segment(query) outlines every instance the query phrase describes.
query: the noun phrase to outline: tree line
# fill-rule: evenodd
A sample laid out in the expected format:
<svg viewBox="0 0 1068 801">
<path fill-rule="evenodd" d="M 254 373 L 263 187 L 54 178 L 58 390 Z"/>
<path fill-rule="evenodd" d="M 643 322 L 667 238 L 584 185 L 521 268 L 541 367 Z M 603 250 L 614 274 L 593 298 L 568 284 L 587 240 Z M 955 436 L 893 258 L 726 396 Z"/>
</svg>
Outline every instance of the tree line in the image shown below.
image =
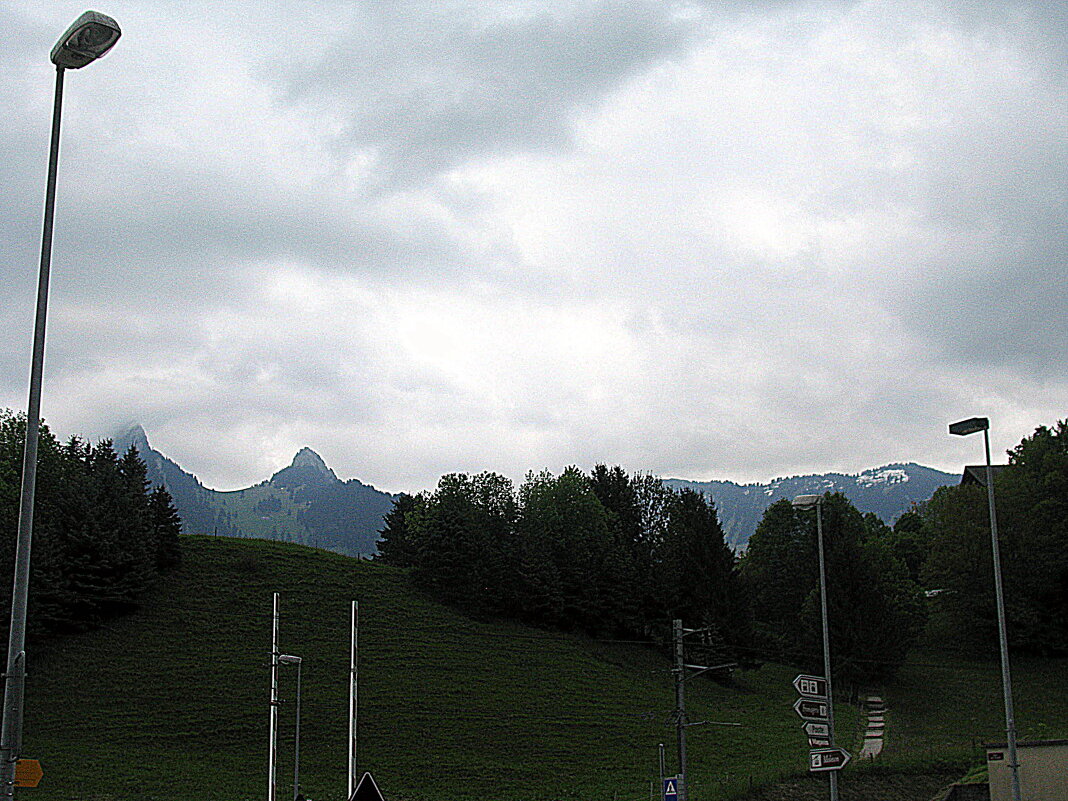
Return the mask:
<svg viewBox="0 0 1068 801">
<path fill-rule="evenodd" d="M 539 625 L 600 635 L 666 640 L 671 619 L 682 618 L 687 627 L 710 629 L 706 645 L 720 655 L 745 664 L 772 658 L 816 670 L 822 657 L 814 515 L 796 512 L 787 501 L 769 507 L 744 556 L 736 556 L 726 544 L 714 503 L 699 492 L 669 489 L 657 478 L 599 464 L 589 475 L 572 466 L 557 477 L 546 472 L 530 474 L 517 491 L 508 479 L 494 473 L 444 475 L 433 492 L 400 496 L 386 519 L 379 554 L 387 563 L 410 567 L 415 582 L 441 599 L 480 614 L 507 616 Z M 862 516 L 843 495 L 827 495 L 823 508 L 829 581 L 834 585 L 831 610 L 836 672 L 856 681 L 889 675 L 901 661 L 925 622 L 922 592 L 882 534 L 887 527 L 873 515 Z"/>
<path fill-rule="evenodd" d="M 714 631 L 725 641 L 741 640 L 740 612 L 744 606 L 735 557 L 726 545 L 714 507 L 704 496 L 690 490 L 675 491 L 649 475 L 628 475 L 622 468 L 598 465 L 589 475 L 571 466 L 558 475 L 532 472 L 517 490 L 507 477 L 492 473 L 443 475 L 434 491 L 400 496 L 386 518 L 379 549 L 385 563 L 411 567 L 414 581 L 440 598 L 477 614 L 505 616 L 540 625 L 607 636 L 651 637 L 665 634 L 673 617 Z"/>
<path fill-rule="evenodd" d="M 1008 465 L 996 472 L 994 484 L 1008 636 L 1012 649 L 1038 655 L 1068 655 L 1068 421 L 1060 421 L 1052 427 L 1040 426 L 1008 453 Z M 903 550 L 914 550 L 918 541 L 928 554 L 918 567 L 922 582 L 936 594 L 931 600 L 962 648 L 991 650 L 997 644 L 997 617 L 993 584 L 993 566 L 987 493 L 985 486 L 974 484 L 939 489 L 929 501 L 914 512 L 902 545 Z"/>
<path fill-rule="evenodd" d="M 75 436 L 61 444 L 45 425 L 40 430 L 32 551 L 28 622 L 29 637 L 94 628 L 109 617 L 138 608 L 141 597 L 157 578 L 180 562 L 180 520 L 169 493 L 161 486 L 150 488 L 144 463 L 134 447 L 119 456 L 108 439 L 93 445 Z M 0 412 L 0 560 L 5 576 L 12 576 L 17 535 L 26 417 L 5 409 Z M 10 593 L 0 593 L 0 626 L 6 629 L 10 615 Z"/>
</svg>

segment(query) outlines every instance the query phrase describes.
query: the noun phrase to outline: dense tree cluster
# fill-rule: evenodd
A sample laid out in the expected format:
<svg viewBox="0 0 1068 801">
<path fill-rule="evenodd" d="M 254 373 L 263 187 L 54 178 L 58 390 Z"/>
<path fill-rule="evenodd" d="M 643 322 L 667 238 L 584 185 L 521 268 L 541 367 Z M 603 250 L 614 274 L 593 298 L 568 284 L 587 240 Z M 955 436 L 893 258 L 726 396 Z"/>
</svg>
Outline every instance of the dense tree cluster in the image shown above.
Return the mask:
<svg viewBox="0 0 1068 801">
<path fill-rule="evenodd" d="M 415 581 L 440 597 L 480 614 L 505 615 L 540 625 L 612 635 L 662 635 L 672 618 L 683 618 L 689 626 L 709 626 L 727 643 L 744 638 L 747 618 L 739 589 L 735 557 L 725 543 L 714 506 L 702 495 L 689 490 L 673 491 L 654 478 L 600 465 L 588 475 L 572 467 L 555 476 L 547 472 L 530 474 L 517 491 L 510 480 L 494 473 L 445 475 L 434 492 L 400 496 L 386 519 L 379 551 L 386 562 L 411 567 Z"/>
<path fill-rule="evenodd" d="M 39 445 L 28 623 L 30 635 L 85 629 L 99 624 L 105 618 L 137 608 L 139 598 L 158 576 L 178 563 L 180 520 L 168 492 L 163 487 L 149 488 L 145 465 L 134 448 L 119 457 L 107 440 L 93 446 L 75 437 L 61 445 L 43 425 Z M 26 419 L 7 410 L 0 412 L 0 558 L 5 576 L 12 576 L 18 519 Z M 0 614 L 5 628 L 9 619 L 10 593 L 0 593 Z"/>
<path fill-rule="evenodd" d="M 855 682 L 883 678 L 893 673 L 921 632 L 926 618 L 922 591 L 909 574 L 908 565 L 893 553 L 891 531 L 874 515 L 862 515 L 841 493 L 825 494 L 822 505 L 828 612 L 832 655 L 836 676 Z M 755 643 L 768 654 L 822 674 L 822 625 L 815 512 L 797 510 L 785 499 L 769 507 L 752 539 L 742 563 L 742 575 L 752 603 Z"/>
<path fill-rule="evenodd" d="M 1009 465 L 998 473 L 994 484 L 1009 640 L 1013 648 L 1039 654 L 1068 654 L 1068 421 L 1061 421 L 1052 428 L 1042 426 L 1009 453 Z M 938 591 L 937 604 L 961 638 L 961 645 L 974 647 L 996 642 L 996 613 L 987 493 L 986 488 L 975 484 L 943 488 L 920 510 L 930 551 L 921 573 L 927 587 Z"/>
</svg>

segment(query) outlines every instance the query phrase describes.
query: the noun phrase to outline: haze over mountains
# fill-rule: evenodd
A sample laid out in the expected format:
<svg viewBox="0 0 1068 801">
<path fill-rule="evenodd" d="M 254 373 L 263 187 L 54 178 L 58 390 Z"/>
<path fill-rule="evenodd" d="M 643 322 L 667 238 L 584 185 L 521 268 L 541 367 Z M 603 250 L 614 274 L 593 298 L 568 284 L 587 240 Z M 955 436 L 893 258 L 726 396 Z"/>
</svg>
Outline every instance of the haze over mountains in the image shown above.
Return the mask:
<svg viewBox="0 0 1068 801">
<path fill-rule="evenodd" d="M 142 427 L 136 424 L 112 439 L 119 454 L 135 445 L 147 465 L 149 481 L 167 487 L 181 516 L 186 533 L 292 541 L 353 556 L 375 555 L 383 516 L 391 509 L 395 496 L 355 479 L 342 480 L 309 448 L 300 449 L 290 464 L 266 480 L 245 489 L 223 492 L 210 489 L 168 457 L 152 448 Z M 740 485 L 729 481 L 698 482 L 667 478 L 664 483 L 673 488 L 687 487 L 706 494 L 715 502 L 728 545 L 737 550 L 744 549 L 768 505 L 804 493 L 842 492 L 863 512 L 873 512 L 888 524 L 917 503 L 927 500 L 939 486 L 958 483 L 960 477 L 912 463 L 887 465 L 854 475 L 836 473 L 780 478 L 765 484 Z"/>
</svg>

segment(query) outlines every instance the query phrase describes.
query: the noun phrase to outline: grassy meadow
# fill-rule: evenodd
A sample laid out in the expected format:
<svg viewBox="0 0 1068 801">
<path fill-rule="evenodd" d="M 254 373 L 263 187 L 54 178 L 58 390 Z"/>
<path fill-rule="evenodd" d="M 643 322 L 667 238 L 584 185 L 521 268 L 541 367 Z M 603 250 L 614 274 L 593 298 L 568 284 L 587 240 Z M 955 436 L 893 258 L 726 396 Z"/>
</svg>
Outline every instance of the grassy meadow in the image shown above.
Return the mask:
<svg viewBox="0 0 1068 801">
<path fill-rule="evenodd" d="M 37 645 L 30 653 L 24 756 L 40 759 L 46 774 L 39 788 L 18 791 L 34 801 L 130 801 L 198 798 L 237 801 L 266 798 L 271 594 L 281 592 L 280 648 L 304 658 L 301 786 L 314 801 L 343 800 L 346 786 L 347 694 L 350 600 L 360 600 L 360 769 L 373 772 L 388 801 L 521 801 L 591 799 L 646 801 L 657 778 L 658 743 L 666 743 L 669 774 L 674 772 L 673 684 L 667 650 L 542 631 L 512 623 L 475 621 L 414 591 L 404 571 L 286 543 L 186 536 L 182 566 L 148 596 L 143 609 L 96 631 Z M 807 747 L 794 711 L 791 668 L 769 664 L 739 674 L 731 687 L 698 676 L 687 683 L 687 707 L 691 721 L 740 722 L 742 727 L 694 726 L 688 733 L 691 801 L 718 799 L 824 796 L 825 780 L 805 777 Z M 875 763 L 850 765 L 842 774 L 842 800 L 880 797 L 861 787 L 910 786 L 909 774 L 949 775 L 983 759 L 977 744 L 1003 735 L 998 661 L 946 654 L 930 646 L 913 656 L 893 684 L 879 689 L 888 700 L 887 750 Z M 1013 664 L 1020 735 L 1038 738 L 1068 737 L 1068 660 L 1015 660 Z M 292 798 L 294 668 L 282 668 L 279 799 Z M 839 743 L 857 754 L 863 735 L 858 709 L 836 705 Z"/>
</svg>

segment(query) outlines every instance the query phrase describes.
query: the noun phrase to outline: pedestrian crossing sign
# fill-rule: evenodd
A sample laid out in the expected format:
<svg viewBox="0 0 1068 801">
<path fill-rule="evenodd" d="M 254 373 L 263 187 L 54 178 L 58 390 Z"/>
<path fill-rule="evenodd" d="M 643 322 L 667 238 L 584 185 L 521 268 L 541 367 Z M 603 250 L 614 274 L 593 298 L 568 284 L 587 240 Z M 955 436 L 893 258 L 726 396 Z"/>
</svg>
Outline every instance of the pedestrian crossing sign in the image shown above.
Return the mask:
<svg viewBox="0 0 1068 801">
<path fill-rule="evenodd" d="M 678 776 L 665 778 L 663 781 L 663 801 L 678 801 Z"/>
</svg>

